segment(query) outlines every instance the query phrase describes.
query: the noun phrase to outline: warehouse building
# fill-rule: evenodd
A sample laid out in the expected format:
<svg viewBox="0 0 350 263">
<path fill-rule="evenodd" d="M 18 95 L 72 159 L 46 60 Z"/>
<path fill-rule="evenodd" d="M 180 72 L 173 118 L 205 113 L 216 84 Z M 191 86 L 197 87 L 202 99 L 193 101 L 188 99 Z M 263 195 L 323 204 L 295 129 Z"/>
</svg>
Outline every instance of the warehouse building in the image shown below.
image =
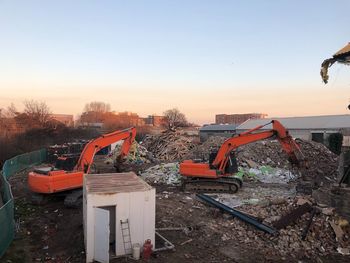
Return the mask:
<svg viewBox="0 0 350 263">
<path fill-rule="evenodd" d="M 264 124 L 269 123 L 273 119 L 280 121 L 289 131 L 289 132 L 294 138 L 298 138 L 306 140 L 319 142 L 323 143 L 327 145 L 329 135 L 333 133 L 340 133 L 344 136 L 343 139 L 343 146 L 350 146 L 350 115 L 327 115 L 325 116 L 311 116 L 299 117 L 277 118 L 269 118 L 257 120 L 249 120 L 243 123 L 236 128 L 236 133 L 240 133 Z M 271 123 L 263 128 L 263 130 L 270 129 L 272 128 Z"/>
<path fill-rule="evenodd" d="M 201 128 L 199 129 L 200 141 L 203 142 L 207 140 L 210 136 L 214 136 L 231 137 L 235 134 L 237 125 L 229 124 L 221 124 L 219 125 L 215 124 L 211 124 L 209 125 L 205 125 Z"/>
<path fill-rule="evenodd" d="M 233 124 L 238 125 L 250 119 L 262 119 L 267 117 L 267 114 L 261 113 L 247 113 L 243 114 L 217 114 L 215 117 L 215 123 L 218 124 Z"/>
</svg>

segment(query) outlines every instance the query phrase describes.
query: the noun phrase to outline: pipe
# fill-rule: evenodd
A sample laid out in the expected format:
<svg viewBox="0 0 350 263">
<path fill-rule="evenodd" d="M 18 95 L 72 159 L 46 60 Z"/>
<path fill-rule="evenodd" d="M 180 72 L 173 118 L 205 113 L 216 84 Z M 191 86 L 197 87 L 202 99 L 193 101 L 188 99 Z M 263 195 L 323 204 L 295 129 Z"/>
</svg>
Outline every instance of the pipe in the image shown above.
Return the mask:
<svg viewBox="0 0 350 263">
<path fill-rule="evenodd" d="M 156 228 L 157 231 L 182 231 L 188 234 L 189 233 L 193 231 L 193 227 L 167 227 L 163 228 Z"/>
<path fill-rule="evenodd" d="M 164 247 L 158 248 L 153 249 L 153 252 L 157 252 L 167 250 L 171 250 L 175 248 L 175 246 L 168 240 L 157 232 L 154 233 L 161 238 L 164 242 Z"/>
<path fill-rule="evenodd" d="M 258 221 L 250 216 L 243 213 L 227 206 L 204 194 L 197 194 L 196 196 L 198 197 L 209 204 L 218 208 L 221 210 L 226 212 L 235 217 L 236 217 L 242 221 L 243 221 L 254 226 L 258 229 L 270 234 L 276 234 L 277 230 Z"/>
</svg>

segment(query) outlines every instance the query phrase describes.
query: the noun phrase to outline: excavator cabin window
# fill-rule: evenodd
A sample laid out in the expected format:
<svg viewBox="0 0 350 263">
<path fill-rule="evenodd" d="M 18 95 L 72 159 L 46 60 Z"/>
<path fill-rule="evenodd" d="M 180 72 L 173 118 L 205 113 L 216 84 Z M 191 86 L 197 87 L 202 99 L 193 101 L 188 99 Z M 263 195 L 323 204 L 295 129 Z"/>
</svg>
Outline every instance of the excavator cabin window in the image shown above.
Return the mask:
<svg viewBox="0 0 350 263">
<path fill-rule="evenodd" d="M 227 164 L 225 168 L 225 173 L 228 174 L 228 173 L 232 174 L 238 172 L 238 165 L 234 150 L 233 152 L 232 150 L 229 155 Z M 215 169 L 216 167 L 215 168 L 212 164 L 216 157 L 219 149 L 214 149 L 216 150 L 211 150 L 209 154 L 209 164 L 211 169 Z"/>
</svg>

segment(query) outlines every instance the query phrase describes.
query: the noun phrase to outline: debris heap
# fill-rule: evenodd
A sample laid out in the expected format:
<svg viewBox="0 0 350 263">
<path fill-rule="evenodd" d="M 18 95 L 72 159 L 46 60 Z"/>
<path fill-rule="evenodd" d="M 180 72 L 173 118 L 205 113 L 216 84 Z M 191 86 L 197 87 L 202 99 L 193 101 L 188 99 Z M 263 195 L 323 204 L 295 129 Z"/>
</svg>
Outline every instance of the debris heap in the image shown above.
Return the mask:
<svg viewBox="0 0 350 263">
<path fill-rule="evenodd" d="M 308 162 L 308 169 L 302 168 L 292 167 L 288 160 L 288 156 L 281 147 L 280 143 L 276 140 L 265 140 L 256 142 L 241 146 L 236 150 L 238 165 L 246 170 L 250 170 L 251 173 L 259 174 L 262 168 L 264 174 L 267 170 L 271 172 L 275 168 L 280 169 L 272 174 L 282 174 L 284 178 L 281 179 L 287 182 L 292 179 L 295 179 L 300 173 L 305 180 L 313 180 L 335 182 L 337 177 L 338 156 L 333 153 L 324 145 L 320 143 L 301 140 L 296 140 L 299 145 Z M 207 161 L 211 149 L 219 147 L 227 138 L 215 136 L 211 137 L 204 143 L 195 147 L 193 151 L 189 155 L 190 158 L 200 158 Z M 289 180 L 284 180 L 285 177 Z"/>
<path fill-rule="evenodd" d="M 309 168 L 301 172 L 307 178 L 323 181 L 324 179 L 331 182 L 336 182 L 338 174 L 337 172 L 338 164 L 339 159 L 337 155 L 332 152 L 323 144 L 311 141 L 297 140 L 297 143 L 300 145 L 301 149 L 305 156 L 309 164 Z"/>
<path fill-rule="evenodd" d="M 146 148 L 135 141 L 134 141 L 131 147 L 130 148 L 129 153 L 124 159 L 124 161 L 128 164 L 139 164 L 150 163 L 154 161 L 154 157 L 153 157 L 152 153 L 148 152 Z M 105 161 L 106 164 L 110 164 L 115 162 L 119 155 L 121 150 L 122 144 L 122 142 L 117 144 L 115 148 L 107 157 Z"/>
<path fill-rule="evenodd" d="M 208 161 L 209 157 L 209 152 L 214 151 L 220 147 L 227 138 L 226 137 L 218 136 L 210 136 L 206 141 L 201 144 L 195 146 L 192 151 L 188 154 L 188 159 L 201 159 L 205 161 Z"/>
<path fill-rule="evenodd" d="M 315 179 L 320 176 L 326 176 L 334 180 L 337 178 L 336 169 L 337 171 L 338 156 L 333 153 L 324 145 L 320 143 L 301 140 L 297 138 L 297 142 L 308 163 L 309 169 L 297 169 L 305 176 L 311 179 Z M 274 140 L 272 141 L 266 140 L 242 146 L 238 151 L 237 157 L 239 164 L 244 166 L 243 162 L 249 165 L 249 162 L 254 162 L 260 165 L 270 165 L 268 166 L 291 169 L 291 165 L 288 161 L 288 157 L 281 147 L 278 141 Z"/>
<path fill-rule="evenodd" d="M 143 145 L 148 149 L 148 151 L 152 152 L 155 157 L 156 158 L 161 161 L 165 161 L 169 162 L 174 161 L 180 161 L 184 159 L 190 151 L 194 148 L 195 144 L 193 143 L 193 139 L 175 132 L 168 131 L 159 135 L 147 135 L 143 141 Z"/>
<path fill-rule="evenodd" d="M 179 163 L 175 162 L 174 163 L 170 163 L 155 165 L 140 173 L 142 178 L 151 183 L 157 183 L 171 185 L 177 185 L 181 183 L 181 177 L 179 173 Z"/>
<path fill-rule="evenodd" d="M 285 227 L 280 228 L 278 236 L 274 236 L 268 235 L 236 220 L 230 222 L 230 228 L 235 229 L 235 234 L 225 234 L 225 239 L 234 239 L 245 244 L 255 246 L 264 251 L 269 250 L 272 244 L 275 249 L 273 253 L 278 252 L 281 257 L 292 255 L 297 258 L 312 258 L 317 255 L 325 255 L 338 252 L 342 254 L 349 254 L 350 243 L 349 234 L 349 222 L 337 215 L 331 207 L 323 208 L 316 205 L 312 208 L 316 212 L 312 220 L 310 227 L 307 232 L 305 231 L 312 215 L 311 211 L 299 216 Z M 264 223 L 277 228 L 281 221 L 288 221 L 291 213 L 307 203 L 311 205 L 315 201 L 310 198 L 305 198 L 298 197 L 291 199 L 277 198 L 273 198 L 267 202 L 255 205 L 248 205 L 242 206 L 239 210 L 249 214 L 263 221 Z"/>
</svg>

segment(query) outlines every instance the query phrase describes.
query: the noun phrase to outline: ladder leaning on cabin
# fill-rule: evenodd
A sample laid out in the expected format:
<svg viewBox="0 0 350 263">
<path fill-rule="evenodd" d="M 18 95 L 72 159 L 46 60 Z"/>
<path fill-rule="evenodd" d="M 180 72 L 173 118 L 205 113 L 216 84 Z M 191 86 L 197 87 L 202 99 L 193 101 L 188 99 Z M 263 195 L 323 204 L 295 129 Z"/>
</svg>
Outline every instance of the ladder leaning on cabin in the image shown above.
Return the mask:
<svg viewBox="0 0 350 263">
<path fill-rule="evenodd" d="M 132 245 L 130 231 L 129 221 L 128 219 L 124 220 L 126 221 L 120 220 L 121 227 L 121 231 L 123 240 L 124 247 L 124 251 L 126 255 L 131 254 L 132 254 Z"/>
</svg>

